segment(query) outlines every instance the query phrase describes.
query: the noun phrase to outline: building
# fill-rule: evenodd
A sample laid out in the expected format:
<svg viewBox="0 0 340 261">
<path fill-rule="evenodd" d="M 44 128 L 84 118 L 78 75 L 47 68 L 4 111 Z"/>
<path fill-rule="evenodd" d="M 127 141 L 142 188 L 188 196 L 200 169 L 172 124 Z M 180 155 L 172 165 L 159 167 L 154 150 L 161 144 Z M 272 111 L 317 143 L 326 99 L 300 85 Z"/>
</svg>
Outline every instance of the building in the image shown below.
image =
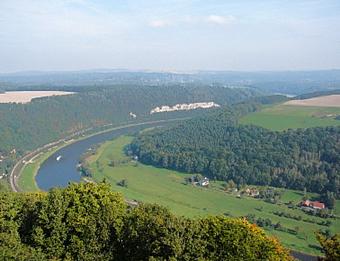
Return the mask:
<svg viewBox="0 0 340 261">
<path fill-rule="evenodd" d="M 248 188 L 245 190 L 245 194 L 249 195 L 247 196 L 255 197 L 259 196 L 259 191 L 255 188 Z"/>
<path fill-rule="evenodd" d="M 314 201 L 306 200 L 304 201 L 300 204 L 304 207 L 307 207 L 315 209 L 325 209 L 325 204 L 321 202 L 317 201 Z"/>
<path fill-rule="evenodd" d="M 209 184 L 209 179 L 206 177 L 203 178 L 203 179 L 199 181 L 199 185 L 205 187 L 203 186 L 208 186 Z"/>
</svg>

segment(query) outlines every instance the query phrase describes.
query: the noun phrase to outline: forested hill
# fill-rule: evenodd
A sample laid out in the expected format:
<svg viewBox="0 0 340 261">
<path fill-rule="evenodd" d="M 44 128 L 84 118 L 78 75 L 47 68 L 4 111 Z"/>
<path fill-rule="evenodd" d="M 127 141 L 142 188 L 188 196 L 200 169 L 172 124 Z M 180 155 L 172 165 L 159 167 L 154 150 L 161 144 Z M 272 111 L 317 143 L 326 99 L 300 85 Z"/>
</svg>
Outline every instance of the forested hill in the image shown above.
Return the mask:
<svg viewBox="0 0 340 261">
<path fill-rule="evenodd" d="M 201 173 L 214 179 L 223 180 L 232 180 L 238 184 L 251 184 L 266 185 L 303 190 L 305 188 L 309 191 L 324 193 L 331 192 L 330 197 L 339 196 L 340 180 L 340 127 L 315 128 L 307 129 L 289 130 L 282 132 L 274 132 L 260 127 L 237 125 L 237 113 L 226 111 L 212 116 L 186 121 L 171 129 L 154 131 L 142 134 L 135 139 L 131 145 L 131 149 L 139 158 L 144 163 L 191 173 Z"/>
<path fill-rule="evenodd" d="M 187 87 L 177 86 L 113 86 L 99 87 L 91 86 L 73 95 L 35 99 L 31 103 L 25 104 L 0 104 L 0 152 L 7 153 L 14 148 L 17 151 L 23 151 L 32 149 L 60 138 L 73 132 L 95 126 L 100 126 L 106 124 L 119 124 L 130 121 L 136 122 L 140 121 L 188 116 L 188 113 L 161 113 L 150 115 L 150 110 L 156 106 L 167 105 L 173 105 L 180 103 L 200 102 L 213 101 L 221 105 L 231 104 L 236 103 L 258 94 L 257 91 L 246 89 L 233 89 L 220 87 L 192 86 Z M 135 113 L 137 117 L 133 119 L 129 112 Z"/>
</svg>

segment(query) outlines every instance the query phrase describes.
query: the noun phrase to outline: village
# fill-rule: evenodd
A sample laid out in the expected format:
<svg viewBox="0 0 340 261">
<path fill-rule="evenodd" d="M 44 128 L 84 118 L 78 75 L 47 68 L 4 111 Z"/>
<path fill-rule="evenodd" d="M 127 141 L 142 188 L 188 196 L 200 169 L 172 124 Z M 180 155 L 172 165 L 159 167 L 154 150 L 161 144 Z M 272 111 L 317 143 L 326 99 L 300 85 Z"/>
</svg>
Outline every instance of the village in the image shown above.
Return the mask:
<svg viewBox="0 0 340 261">
<path fill-rule="evenodd" d="M 220 107 L 220 105 L 213 102 L 202 102 L 198 103 L 182 104 L 177 104 L 171 107 L 171 106 L 164 105 L 160 107 L 157 107 L 151 110 L 150 113 L 151 114 L 163 112 L 168 112 L 177 111 L 190 110 L 199 109 L 197 108 L 206 109 L 216 107 Z"/>
<path fill-rule="evenodd" d="M 276 204 L 280 204 L 280 199 L 285 190 L 275 188 L 267 187 L 246 186 L 246 185 L 241 186 L 237 186 L 233 181 L 229 181 L 223 185 L 223 191 L 229 194 L 235 195 L 238 198 L 246 197 L 250 197 L 262 200 L 269 203 Z M 328 210 L 325 203 L 318 201 L 314 201 L 309 199 L 305 199 L 296 204 L 289 203 L 287 207 L 294 208 L 299 208 L 303 211 L 308 214 L 317 215 L 321 217 L 329 217 L 333 216 L 328 214 Z M 208 177 L 197 174 L 185 179 L 185 184 L 190 184 L 194 186 L 202 187 L 206 188 L 213 187 Z"/>
</svg>

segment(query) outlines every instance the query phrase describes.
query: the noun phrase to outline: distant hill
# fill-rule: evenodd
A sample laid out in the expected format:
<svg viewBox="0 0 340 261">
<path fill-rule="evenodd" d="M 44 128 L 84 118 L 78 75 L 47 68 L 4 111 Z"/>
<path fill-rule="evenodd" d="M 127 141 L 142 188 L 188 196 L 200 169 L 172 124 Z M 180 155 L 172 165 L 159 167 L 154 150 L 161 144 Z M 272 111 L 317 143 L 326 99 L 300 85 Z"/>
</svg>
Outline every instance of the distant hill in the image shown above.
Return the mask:
<svg viewBox="0 0 340 261">
<path fill-rule="evenodd" d="M 0 152 L 8 152 L 14 149 L 18 152 L 32 149 L 83 129 L 110 124 L 115 125 L 128 122 L 136 122 L 157 119 L 164 119 L 199 114 L 204 110 L 198 110 L 167 113 L 150 114 L 151 110 L 157 106 L 168 105 L 172 106 L 179 103 L 210 102 L 215 102 L 222 106 L 229 105 L 257 96 L 261 93 L 252 89 L 235 89 L 220 87 L 212 88 L 201 86 L 192 86 L 184 87 L 179 85 L 167 86 L 148 86 L 124 85 L 123 86 L 89 87 L 84 91 L 78 92 L 74 95 L 34 99 L 31 103 L 23 104 L 0 104 Z M 137 117 L 132 118 L 131 113 Z"/>
<path fill-rule="evenodd" d="M 320 91 L 310 93 L 302 94 L 295 97 L 293 98 L 296 99 L 307 99 L 315 97 L 331 95 L 338 94 L 340 94 L 340 89 L 334 89 L 336 90 Z"/>
<path fill-rule="evenodd" d="M 116 84 L 127 84 L 150 85 L 160 86 L 163 85 L 180 84 L 187 85 L 193 84 L 195 85 L 200 84 L 212 86 L 243 87 L 248 87 L 255 88 L 270 93 L 281 93 L 298 95 L 309 92 L 331 90 L 340 88 L 340 70 L 299 71 L 267 71 L 249 72 L 227 71 L 205 71 L 183 72 L 163 72 L 141 71 L 117 70 L 103 69 L 101 70 L 71 71 L 69 72 L 24 72 L 5 74 L 0 74 L 0 88 L 14 89 L 19 88 L 54 87 L 63 88 L 73 86 L 78 86 L 95 85 L 100 86 Z"/>
</svg>

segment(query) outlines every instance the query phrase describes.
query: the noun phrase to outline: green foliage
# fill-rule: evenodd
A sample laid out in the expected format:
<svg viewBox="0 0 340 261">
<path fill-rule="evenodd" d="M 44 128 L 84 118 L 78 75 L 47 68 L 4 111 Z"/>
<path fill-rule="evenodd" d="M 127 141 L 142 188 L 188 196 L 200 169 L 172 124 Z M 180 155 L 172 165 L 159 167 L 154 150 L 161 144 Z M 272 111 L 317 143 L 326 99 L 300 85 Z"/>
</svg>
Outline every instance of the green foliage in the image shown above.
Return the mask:
<svg viewBox="0 0 340 261">
<path fill-rule="evenodd" d="M 287 252 L 282 248 L 279 245 L 275 239 L 271 239 L 266 236 L 263 231 L 256 226 L 251 224 L 244 220 L 231 219 L 223 217 L 210 217 L 200 221 L 200 228 L 203 236 L 204 248 L 209 250 L 204 252 L 204 259 L 208 260 L 289 260 Z"/>
<path fill-rule="evenodd" d="M 4 193 L 0 193 L 0 260 L 46 260 L 45 255 L 41 253 L 41 251 L 30 246 L 22 243 L 21 233 L 23 232 L 30 221 L 27 217 L 29 212 L 31 211 L 36 200 L 41 198 L 41 194 L 33 194 L 29 195 L 15 194 L 11 192 Z"/>
<path fill-rule="evenodd" d="M 328 208 L 333 209 L 335 208 L 336 201 L 336 197 L 334 193 L 334 192 L 327 191 L 323 196 L 322 194 L 322 199 L 328 207 Z"/>
<path fill-rule="evenodd" d="M 236 112 L 227 111 L 215 115 L 183 122 L 179 126 L 164 130 L 158 130 L 139 135 L 131 144 L 131 149 L 143 163 L 190 173 L 200 173 L 209 177 L 227 181 L 232 180 L 239 185 L 246 184 L 266 185 L 301 190 L 305 188 L 309 191 L 320 193 L 332 192 L 336 198 L 340 195 L 340 178 L 338 174 L 340 170 L 340 127 L 332 127 L 289 130 L 282 132 L 274 132 L 259 127 L 238 125 L 236 118 L 240 115 Z"/>
<path fill-rule="evenodd" d="M 0 192 L 3 192 L 10 191 L 10 187 L 9 184 L 6 179 L 1 179 L 0 182 Z"/>
<path fill-rule="evenodd" d="M 150 110 L 158 106 L 207 101 L 213 101 L 223 106 L 236 103 L 258 94 L 256 90 L 244 89 L 233 89 L 221 87 L 191 86 L 136 86 L 132 85 L 122 86 L 94 86 L 75 88 L 76 94 L 72 95 L 34 99 L 33 101 L 27 104 L 0 104 L 0 157 L 4 155 L 5 159 L 0 158 L 0 175 L 4 173 L 8 174 L 18 159 L 28 151 L 78 132 L 85 130 L 92 132 L 102 128 L 102 126 L 116 126 L 126 123 L 165 119 L 202 114 L 202 110 L 150 114 Z M 35 187 L 32 179 L 24 181 L 24 186 L 31 191 Z M 130 111 L 138 115 L 136 119 L 131 118 Z M 14 148 L 17 153 L 9 154 Z"/>
<path fill-rule="evenodd" d="M 245 89 L 232 89 L 220 87 L 211 88 L 200 86 L 190 86 L 186 87 L 180 86 L 130 86 L 115 86 L 86 88 L 84 92 L 79 92 L 73 95 L 43 98 L 37 99 L 27 104 L 0 104 L 0 154 L 3 152 L 7 153 L 14 148 L 20 152 L 32 149 L 48 143 L 70 134 L 90 127 L 101 126 L 105 124 L 117 124 L 131 120 L 130 112 L 137 113 L 137 120 L 148 119 L 156 119 L 160 117 L 175 117 L 179 115 L 175 113 L 150 115 L 150 110 L 157 106 L 166 105 L 173 105 L 179 103 L 210 101 L 214 101 L 222 105 L 231 104 L 242 101 L 258 92 L 253 90 Z"/>
<path fill-rule="evenodd" d="M 123 234 L 123 238 L 124 246 L 121 258 L 123 260 L 147 260 L 150 256 L 158 260 L 267 260 L 285 260 L 289 259 L 287 252 L 281 247 L 277 243 L 274 239 L 268 238 L 263 231 L 253 225 L 250 225 L 247 221 L 227 218 L 221 216 L 204 218 L 195 221 L 173 216 L 169 211 L 156 205 L 142 205 L 131 212 L 126 223 Z"/>
<path fill-rule="evenodd" d="M 233 217 L 245 216 L 251 213 L 262 219 L 271 219 L 275 225 L 279 221 L 283 227 L 293 229 L 299 225 L 300 230 L 297 235 L 270 228 L 264 227 L 267 233 L 278 237 L 285 246 L 295 250 L 316 255 L 321 255 L 319 248 L 314 247 L 317 243 L 314 232 L 327 227 L 317 225 L 323 221 L 331 221 L 330 229 L 333 234 L 339 232 L 339 219 L 324 219 L 317 216 L 311 216 L 300 209 L 297 205 L 302 201 L 303 193 L 298 191 L 260 187 L 255 188 L 259 191 L 269 192 L 269 190 L 273 190 L 274 194 L 268 192 L 267 196 L 278 195 L 279 190 L 283 192 L 277 204 L 268 204 L 263 200 L 259 200 L 252 197 L 246 197 L 236 198 L 239 192 L 232 190 L 226 194 L 224 183 L 220 181 L 212 182 L 208 189 L 190 185 L 185 185 L 185 181 L 197 174 L 188 174 L 139 163 L 137 167 L 130 156 L 125 155 L 127 145 L 132 141 L 133 137 L 121 136 L 112 141 L 108 141 L 100 146 L 95 155 L 90 157 L 88 161 L 94 180 L 99 182 L 105 178 L 110 183 L 113 190 L 119 191 L 128 199 L 157 204 L 168 207 L 175 215 L 183 215 L 189 218 L 223 214 Z M 274 211 L 286 212 L 296 216 L 301 216 L 303 220 L 297 220 L 273 215 Z M 113 169 L 107 165 L 112 157 L 119 159 L 123 163 Z M 127 188 L 119 187 L 116 182 L 126 178 L 129 183 Z M 307 192 L 306 197 L 311 198 L 319 198 L 318 194 Z M 318 222 L 308 222 L 312 219 Z"/>
<path fill-rule="evenodd" d="M 123 229 L 122 236 L 123 246 L 120 260 L 148 260 L 149 257 L 153 257 L 158 260 L 162 258 L 166 260 L 172 257 L 176 259 L 183 255 L 184 251 L 183 246 L 184 246 L 186 237 L 183 223 L 181 219 L 174 216 L 165 208 L 154 205 L 141 205 L 131 211 L 128 216 Z"/>
<path fill-rule="evenodd" d="M 117 242 L 125 213 L 125 205 L 122 197 L 118 194 L 110 191 L 108 184 L 83 184 L 77 185 L 73 184 L 64 190 L 56 189 L 52 190 L 45 199 L 38 204 L 33 214 L 35 221 L 32 227 L 32 241 L 27 241 L 31 244 L 41 249 L 51 257 L 65 258 L 87 260 L 92 260 L 96 258 L 105 259 L 116 249 L 117 245 L 109 243 L 110 241 Z"/>
<path fill-rule="evenodd" d="M 325 236 L 320 233 L 317 233 L 317 238 L 326 256 L 326 260 L 329 261 L 331 261 L 340 260 L 340 234 L 335 234 L 334 236 L 328 237 Z"/>
<path fill-rule="evenodd" d="M 98 184 L 89 183 L 85 184 L 72 184 L 65 189 L 54 189 L 47 193 L 26 194 L 0 193 L 0 251 L 2 260 L 108 260 L 257 260 L 289 260 L 288 252 L 274 239 L 267 237 L 261 229 L 243 220 L 231 219 L 223 217 L 215 217 L 193 220 L 175 216 L 166 209 L 155 205 L 141 205 L 133 209 L 128 209 L 121 196 L 115 192 L 111 192 L 108 185 L 104 183 Z"/>
</svg>

